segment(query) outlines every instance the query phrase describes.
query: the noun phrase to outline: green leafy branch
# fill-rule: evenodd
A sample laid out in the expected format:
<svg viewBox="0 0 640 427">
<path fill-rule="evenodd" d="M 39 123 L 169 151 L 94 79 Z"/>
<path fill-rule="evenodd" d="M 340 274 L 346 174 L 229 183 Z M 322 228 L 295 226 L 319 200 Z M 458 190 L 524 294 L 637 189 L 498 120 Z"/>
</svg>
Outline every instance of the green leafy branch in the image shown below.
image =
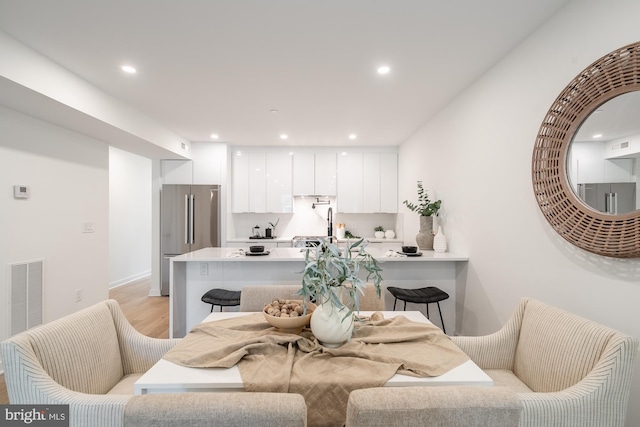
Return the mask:
<svg viewBox="0 0 640 427">
<path fill-rule="evenodd" d="M 430 199 L 427 192 L 423 187 L 422 181 L 417 181 L 418 204 L 410 203 L 408 200 L 404 200 L 403 204 L 407 206 L 411 211 L 416 212 L 420 214 L 420 216 L 437 216 L 439 211 L 441 207 L 441 200 L 433 201 Z"/>
</svg>

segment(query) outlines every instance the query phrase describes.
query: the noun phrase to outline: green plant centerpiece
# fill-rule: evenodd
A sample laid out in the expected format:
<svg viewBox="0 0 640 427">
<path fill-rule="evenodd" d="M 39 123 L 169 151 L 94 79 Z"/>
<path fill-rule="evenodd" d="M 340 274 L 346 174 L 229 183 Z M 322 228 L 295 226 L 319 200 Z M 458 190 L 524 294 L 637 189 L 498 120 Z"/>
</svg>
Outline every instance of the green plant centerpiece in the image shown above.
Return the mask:
<svg viewBox="0 0 640 427">
<path fill-rule="evenodd" d="M 350 338 L 353 327 L 353 312 L 359 312 L 360 306 L 360 298 L 364 293 L 366 283 L 373 283 L 378 297 L 381 297 L 382 270 L 374 257 L 365 250 L 369 242 L 363 238 L 353 243 L 348 240 L 343 249 L 327 240 L 323 240 L 319 246 L 308 250 L 305 256 L 305 267 L 303 272 L 301 294 L 305 298 L 315 301 L 318 306 L 315 310 L 311 320 L 311 330 L 318 340 L 325 346 L 338 346 Z"/>
<path fill-rule="evenodd" d="M 420 230 L 416 238 L 416 243 L 420 249 L 429 250 L 433 250 L 433 216 L 437 216 L 441 208 L 441 200 L 432 201 L 429 196 L 427 191 L 424 189 L 422 181 L 418 180 L 417 185 L 418 202 L 414 203 L 404 200 L 403 204 L 412 211 L 418 213 L 420 216 Z"/>
<path fill-rule="evenodd" d="M 417 213 L 421 216 L 437 216 L 439 211 L 441 207 L 441 200 L 431 201 L 427 191 L 423 187 L 423 183 L 419 180 L 417 183 L 417 187 L 418 201 L 416 204 L 412 203 L 407 200 L 404 200 L 403 204 L 412 211 Z"/>
</svg>

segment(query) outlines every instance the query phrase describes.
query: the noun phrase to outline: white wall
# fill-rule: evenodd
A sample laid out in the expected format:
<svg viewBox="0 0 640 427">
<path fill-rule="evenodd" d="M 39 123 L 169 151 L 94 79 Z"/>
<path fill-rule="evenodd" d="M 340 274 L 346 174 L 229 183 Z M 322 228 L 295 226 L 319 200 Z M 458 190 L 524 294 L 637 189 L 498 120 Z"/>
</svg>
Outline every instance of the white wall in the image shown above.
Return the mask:
<svg viewBox="0 0 640 427">
<path fill-rule="evenodd" d="M 640 298 L 640 259 L 618 260 L 593 255 L 571 246 L 552 230 L 540 212 L 533 193 L 531 177 L 531 156 L 537 133 L 545 114 L 560 91 L 581 71 L 593 62 L 616 48 L 640 40 L 640 27 L 636 24 L 640 11 L 640 2 L 627 0 L 595 1 L 574 1 L 457 98 L 402 145 L 400 151 L 400 200 L 416 198 L 415 181 L 419 179 L 443 201 L 442 224 L 452 252 L 467 254 L 470 258 L 467 273 L 466 290 L 457 295 L 457 333 L 475 335 L 495 331 L 507 320 L 519 299 L 526 296 L 533 297 L 640 338 L 640 324 L 636 315 Z M 634 375 L 627 426 L 640 426 L 640 367 Z M 407 212 L 404 223 L 405 239 L 418 232 L 418 217 Z"/>
<path fill-rule="evenodd" d="M 151 275 L 152 246 L 152 203 L 152 160 L 111 147 L 109 151 L 109 280 L 111 288 L 120 285 Z"/>
<path fill-rule="evenodd" d="M 0 181 L 2 188 L 0 195 L 0 267 L 3 272 L 0 276 L 0 300 L 3 306 L 0 317 L 0 340 L 8 337 L 7 307 L 9 295 L 9 264 L 44 258 L 44 321 L 47 322 L 95 303 L 108 297 L 108 229 L 109 225 L 108 210 L 108 148 L 106 144 L 5 108 L 0 106 Z M 12 187 L 16 184 L 31 186 L 31 198 L 27 200 L 14 200 Z M 82 233 L 83 222 L 94 222 L 95 233 Z M 76 303 L 76 289 L 82 289 L 83 301 Z"/>
</svg>

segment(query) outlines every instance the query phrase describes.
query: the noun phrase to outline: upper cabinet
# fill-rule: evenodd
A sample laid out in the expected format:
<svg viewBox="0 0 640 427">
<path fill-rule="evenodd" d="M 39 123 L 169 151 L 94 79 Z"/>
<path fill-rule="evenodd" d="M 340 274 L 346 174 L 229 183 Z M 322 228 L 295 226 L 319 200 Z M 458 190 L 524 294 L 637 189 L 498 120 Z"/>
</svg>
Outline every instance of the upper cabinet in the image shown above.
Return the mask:
<svg viewBox="0 0 640 427">
<path fill-rule="evenodd" d="M 336 197 L 337 212 L 346 213 L 397 213 L 398 181 L 397 151 L 375 151 L 370 148 L 358 151 L 352 150 L 345 152 L 327 150 L 299 149 L 292 155 L 284 149 L 245 149 L 234 152 L 232 156 L 232 196 L 231 205 L 233 213 L 293 213 L 293 196 L 325 196 Z"/>
<path fill-rule="evenodd" d="M 292 162 L 291 157 L 287 152 L 259 150 L 243 150 L 235 152 L 232 156 L 232 213 L 292 213 Z"/>
<path fill-rule="evenodd" d="M 352 153 L 343 153 L 338 156 L 337 169 L 337 176 L 338 180 L 337 187 L 337 211 L 343 213 L 360 213 L 364 212 L 364 189 L 363 162 L 363 153 Z"/>
<path fill-rule="evenodd" d="M 307 196 L 311 195 L 332 196 L 336 195 L 336 152 L 321 152 L 301 151 L 294 154 L 293 163 L 293 196 Z"/>
<path fill-rule="evenodd" d="M 397 152 L 368 152 L 360 153 L 349 152 L 339 156 L 338 161 L 338 183 L 337 198 L 338 212 L 347 213 L 397 213 L 397 199 L 398 195 L 397 186 Z"/>
<path fill-rule="evenodd" d="M 292 184 L 292 156 L 287 152 L 277 152 L 269 151 L 266 155 L 266 212 L 273 213 L 289 213 L 293 212 Z"/>
</svg>

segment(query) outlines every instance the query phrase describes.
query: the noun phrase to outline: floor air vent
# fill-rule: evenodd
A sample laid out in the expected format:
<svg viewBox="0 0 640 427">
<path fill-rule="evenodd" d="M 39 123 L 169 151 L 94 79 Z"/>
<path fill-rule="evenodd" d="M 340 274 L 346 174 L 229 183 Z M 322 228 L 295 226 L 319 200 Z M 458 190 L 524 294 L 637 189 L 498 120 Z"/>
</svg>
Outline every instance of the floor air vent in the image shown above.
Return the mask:
<svg viewBox="0 0 640 427">
<path fill-rule="evenodd" d="M 10 336 L 43 323 L 43 260 L 33 262 L 16 264 L 11 264 L 11 291 L 10 324 Z"/>
</svg>

